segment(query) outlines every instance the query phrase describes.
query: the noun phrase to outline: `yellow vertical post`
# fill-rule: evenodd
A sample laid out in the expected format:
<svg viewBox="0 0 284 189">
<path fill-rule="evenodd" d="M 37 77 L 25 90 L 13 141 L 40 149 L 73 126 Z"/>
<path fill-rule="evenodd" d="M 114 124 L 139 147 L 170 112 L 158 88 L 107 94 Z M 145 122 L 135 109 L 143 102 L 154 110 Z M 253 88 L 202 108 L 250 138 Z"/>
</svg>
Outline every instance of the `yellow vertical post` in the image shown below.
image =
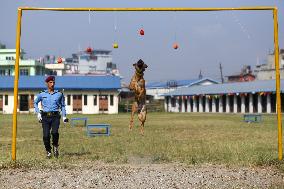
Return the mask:
<svg viewBox="0 0 284 189">
<path fill-rule="evenodd" d="M 18 12 L 17 26 L 16 41 L 16 56 L 15 67 L 14 86 L 14 104 L 13 115 L 13 119 L 12 138 L 12 160 L 16 160 L 16 146 L 17 128 L 17 115 L 18 97 L 18 89 L 19 71 L 19 66 L 20 50 L 20 46 L 21 28 L 21 23 L 22 11 L 19 7 Z"/>
<path fill-rule="evenodd" d="M 278 132 L 278 159 L 281 160 L 282 160 L 282 123 L 281 104 L 280 86 L 280 82 L 279 63 L 279 54 L 278 35 L 278 11 L 276 7 L 273 9 L 274 27 L 274 48 L 275 62 L 276 80 L 276 92 L 277 110 L 277 114 Z"/>
</svg>

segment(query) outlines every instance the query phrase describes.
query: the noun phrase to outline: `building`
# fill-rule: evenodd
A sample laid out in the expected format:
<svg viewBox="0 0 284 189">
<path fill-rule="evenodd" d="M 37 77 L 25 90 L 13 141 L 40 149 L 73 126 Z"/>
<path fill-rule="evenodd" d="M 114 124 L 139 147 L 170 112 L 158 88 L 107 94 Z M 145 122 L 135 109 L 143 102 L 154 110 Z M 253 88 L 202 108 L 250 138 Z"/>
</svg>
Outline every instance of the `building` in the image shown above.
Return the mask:
<svg viewBox="0 0 284 189">
<path fill-rule="evenodd" d="M 105 50 L 94 50 L 88 47 L 85 51 L 81 51 L 76 54 L 72 54 L 72 58 L 66 58 L 66 62 L 67 68 L 66 74 L 71 75 L 69 74 L 90 75 L 114 75 L 119 76 L 119 70 L 117 69 L 117 65 L 112 62 L 112 58 L 111 51 Z"/>
<path fill-rule="evenodd" d="M 56 62 L 46 62 L 45 65 L 45 69 L 46 69 L 45 73 L 46 75 L 50 75 L 61 76 L 66 74 L 67 67 L 66 63 L 65 58 L 61 57 L 60 56 Z"/>
<path fill-rule="evenodd" d="M 255 80 L 255 75 L 252 74 L 251 66 L 246 65 L 242 68 L 241 73 L 233 75 L 227 76 L 226 75 L 227 79 L 227 82 L 246 82 Z"/>
<path fill-rule="evenodd" d="M 114 114 L 118 113 L 118 97 L 121 86 L 119 77 L 115 76 L 60 76 L 56 78 L 56 89 L 64 92 L 67 114 L 79 113 L 86 114 L 100 114 L 98 113 Z M 19 76 L 19 81 L 18 113 L 30 113 L 34 112 L 33 102 L 39 92 L 46 89 L 45 81 L 45 76 Z M 9 114 L 13 113 L 14 97 L 13 88 L 14 90 L 14 77 L 8 76 L 0 76 L 0 113 Z"/>
<path fill-rule="evenodd" d="M 55 63 L 51 64 L 45 64 L 45 70 L 46 68 L 45 74 L 48 75 L 62 76 L 66 74 L 67 65 L 63 63 Z"/>
<path fill-rule="evenodd" d="M 79 68 L 78 70 L 79 61 L 78 54 L 74 53 L 73 53 L 71 58 L 67 58 L 65 59 L 67 68 L 66 73 L 68 75 L 75 74 L 79 74 Z"/>
<path fill-rule="evenodd" d="M 250 82 L 239 82 L 231 83 L 217 84 L 202 86 L 194 86 L 186 88 L 182 88 L 171 92 L 164 95 L 166 98 L 164 105 L 166 111 L 171 112 L 191 112 L 234 113 L 276 113 L 276 97 L 275 80 L 257 80 Z M 284 79 L 281 82 L 281 92 L 282 112 L 284 108 L 284 94 Z"/>
<path fill-rule="evenodd" d="M 156 99 L 164 99 L 164 98 L 163 94 L 168 93 L 172 91 L 174 91 L 180 88 L 188 87 L 196 85 L 209 85 L 218 83 L 217 81 L 207 78 L 204 78 L 200 79 L 182 80 L 174 80 L 158 82 L 151 82 L 146 84 L 146 91 L 147 95 L 153 96 L 155 100 Z"/>
<path fill-rule="evenodd" d="M 44 64 L 39 61 L 32 59 L 28 59 L 24 58 L 25 53 L 22 49 L 20 53 L 19 70 L 19 75 L 33 76 L 36 75 L 44 75 L 45 71 Z M 15 67 L 16 53 L 16 49 L 0 49 L 0 76 L 11 76 L 15 74 Z"/>
<path fill-rule="evenodd" d="M 267 59 L 267 63 L 265 64 L 257 65 L 255 71 L 254 69 L 255 76 L 256 74 L 256 79 L 260 80 L 264 80 L 275 79 L 275 58 L 274 53 L 272 53 L 268 55 Z M 284 49 L 281 49 L 279 55 L 279 66 L 280 78 L 283 79 L 284 79 Z"/>
<path fill-rule="evenodd" d="M 117 68 L 116 64 L 112 63 L 112 58 L 111 51 L 103 50 L 94 50 L 88 47 L 85 51 L 81 51 L 77 53 L 73 53 L 71 57 L 68 58 L 51 56 L 52 55 L 47 55 L 40 59 L 40 63 L 41 61 L 45 66 L 45 75 L 55 75 L 59 76 L 66 75 L 76 75 L 80 76 L 89 75 L 113 75 L 120 76 L 119 71 Z"/>
</svg>

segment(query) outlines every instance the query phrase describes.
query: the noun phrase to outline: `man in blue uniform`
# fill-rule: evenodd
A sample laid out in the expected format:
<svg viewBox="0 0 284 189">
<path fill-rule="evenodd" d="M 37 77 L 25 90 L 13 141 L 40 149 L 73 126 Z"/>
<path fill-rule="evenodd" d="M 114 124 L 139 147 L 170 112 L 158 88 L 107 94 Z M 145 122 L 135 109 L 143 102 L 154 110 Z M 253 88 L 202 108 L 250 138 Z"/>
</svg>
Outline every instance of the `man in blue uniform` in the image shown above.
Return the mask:
<svg viewBox="0 0 284 189">
<path fill-rule="evenodd" d="M 59 110 L 61 110 L 63 121 L 65 123 L 69 121 L 66 117 L 65 101 L 63 93 L 58 91 L 59 90 L 54 90 L 55 82 L 55 77 L 53 76 L 48 76 L 45 81 L 47 86 L 47 90 L 41 91 L 37 96 L 37 97 L 34 102 L 35 111 L 37 114 L 38 121 L 42 123 L 43 133 L 43 142 L 46 150 L 47 158 L 51 158 L 52 154 L 51 153 L 51 149 L 50 140 L 52 134 L 52 141 L 54 157 L 58 158 L 59 154 L 58 150 L 59 132 L 58 133 L 60 123 L 60 119 L 61 115 Z M 40 111 L 38 107 L 38 102 L 41 102 L 42 106 L 42 110 Z"/>
</svg>

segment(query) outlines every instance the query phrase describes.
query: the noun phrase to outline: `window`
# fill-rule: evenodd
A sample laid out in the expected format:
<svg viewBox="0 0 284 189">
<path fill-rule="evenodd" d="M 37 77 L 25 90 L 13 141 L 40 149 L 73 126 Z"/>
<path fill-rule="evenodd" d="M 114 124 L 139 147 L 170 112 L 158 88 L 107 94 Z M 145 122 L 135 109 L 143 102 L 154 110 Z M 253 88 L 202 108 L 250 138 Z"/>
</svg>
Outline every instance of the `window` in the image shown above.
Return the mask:
<svg viewBox="0 0 284 189">
<path fill-rule="evenodd" d="M 84 95 L 84 105 L 87 105 L 87 95 Z"/>
<path fill-rule="evenodd" d="M 0 75 L 3 76 L 5 75 L 5 70 L 3 69 L 0 70 Z"/>
<path fill-rule="evenodd" d="M 113 99 L 113 95 L 110 95 L 110 104 L 112 107 L 114 103 Z"/>
<path fill-rule="evenodd" d="M 8 95 L 5 95 L 5 105 L 8 105 Z"/>
<path fill-rule="evenodd" d="M 97 95 L 94 95 L 94 104 L 93 102 L 94 106 L 97 106 Z"/>
<path fill-rule="evenodd" d="M 28 69 L 20 69 L 20 75 L 24 75 L 28 76 L 29 74 L 29 73 Z"/>
<path fill-rule="evenodd" d="M 67 95 L 67 105 L 71 105 L 71 95 Z"/>
<path fill-rule="evenodd" d="M 6 57 L 6 60 L 15 60 L 14 57 Z"/>
</svg>

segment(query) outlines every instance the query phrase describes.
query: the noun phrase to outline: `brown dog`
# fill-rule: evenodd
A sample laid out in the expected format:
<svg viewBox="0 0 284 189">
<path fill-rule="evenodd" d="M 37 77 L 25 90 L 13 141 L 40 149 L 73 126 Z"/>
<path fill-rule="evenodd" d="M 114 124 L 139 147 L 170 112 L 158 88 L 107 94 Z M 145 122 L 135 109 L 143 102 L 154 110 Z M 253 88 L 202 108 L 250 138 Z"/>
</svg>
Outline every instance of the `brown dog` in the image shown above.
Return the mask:
<svg viewBox="0 0 284 189">
<path fill-rule="evenodd" d="M 133 126 L 133 121 L 134 115 L 137 111 L 138 113 L 138 119 L 139 119 L 141 123 L 140 126 L 141 134 L 144 135 L 144 124 L 146 120 L 147 109 L 146 108 L 146 93 L 144 76 L 144 72 L 145 70 L 148 66 L 140 59 L 137 63 L 133 64 L 133 65 L 135 69 L 135 73 L 133 76 L 129 85 L 129 89 L 134 92 L 135 96 L 135 101 L 132 106 L 132 109 L 130 121 L 129 130 L 132 130 Z"/>
</svg>

